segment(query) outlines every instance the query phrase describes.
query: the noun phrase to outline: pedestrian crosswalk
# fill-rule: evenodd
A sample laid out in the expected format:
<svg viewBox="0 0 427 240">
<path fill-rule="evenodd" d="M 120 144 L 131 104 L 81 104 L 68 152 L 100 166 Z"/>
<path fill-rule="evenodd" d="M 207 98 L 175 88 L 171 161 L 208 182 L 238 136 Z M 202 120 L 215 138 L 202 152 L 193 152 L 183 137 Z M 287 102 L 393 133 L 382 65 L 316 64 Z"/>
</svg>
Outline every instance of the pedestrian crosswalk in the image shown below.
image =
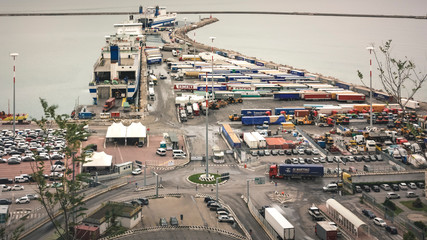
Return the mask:
<svg viewBox="0 0 427 240">
<path fill-rule="evenodd" d="M 34 212 L 30 210 L 24 210 L 20 211 L 15 211 L 10 213 L 11 215 L 10 217 L 11 221 L 23 219 L 22 218 L 30 219 L 34 219 L 41 218 L 41 217 L 46 214 L 42 211 L 38 211 Z"/>
</svg>

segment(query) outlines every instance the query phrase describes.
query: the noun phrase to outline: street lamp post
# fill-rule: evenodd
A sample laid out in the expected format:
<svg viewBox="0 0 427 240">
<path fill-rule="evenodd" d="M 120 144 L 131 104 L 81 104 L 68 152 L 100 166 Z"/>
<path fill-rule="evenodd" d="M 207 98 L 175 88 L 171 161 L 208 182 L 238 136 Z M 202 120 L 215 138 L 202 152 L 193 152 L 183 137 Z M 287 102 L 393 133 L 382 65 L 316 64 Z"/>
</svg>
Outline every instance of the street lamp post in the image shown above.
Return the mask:
<svg viewBox="0 0 427 240">
<path fill-rule="evenodd" d="M 186 24 L 187 18 L 183 17 L 185 18 L 183 18 L 185 22 L 184 35 L 184 54 L 186 54 L 186 31 L 187 33 Z"/>
<path fill-rule="evenodd" d="M 10 55 L 13 59 L 14 64 L 13 69 L 13 136 L 15 139 L 15 133 L 16 135 L 15 128 L 15 122 L 16 118 L 15 107 L 15 88 L 16 68 L 16 58 L 17 58 L 19 54 L 17 53 L 11 53 Z"/>
<path fill-rule="evenodd" d="M 156 198 L 158 198 L 158 191 L 159 183 L 158 185 L 159 175 L 155 172 L 152 173 L 155 175 L 156 175 Z"/>
<path fill-rule="evenodd" d="M 193 56 L 194 63 L 193 66 L 193 70 L 195 70 L 195 66 L 196 58 L 195 59 L 196 51 L 196 45 L 195 47 L 196 41 L 196 33 L 195 31 L 197 27 L 197 25 L 192 25 L 193 29 L 194 27 L 193 32 L 194 36 L 193 49 L 194 47 Z"/>
<path fill-rule="evenodd" d="M 214 70 L 214 64 L 213 49 L 213 41 L 214 41 L 216 37 L 210 37 L 212 43 L 211 50 L 212 59 L 210 60 L 212 61 L 211 64 L 212 70 L 211 75 L 212 87 L 211 91 L 212 89 L 212 101 L 214 98 L 214 82 L 213 78 Z"/>
<path fill-rule="evenodd" d="M 372 130 L 373 124 L 373 117 L 372 100 L 372 51 L 375 49 L 371 46 L 366 48 L 368 51 L 369 49 L 370 59 L 370 127 Z"/>
</svg>

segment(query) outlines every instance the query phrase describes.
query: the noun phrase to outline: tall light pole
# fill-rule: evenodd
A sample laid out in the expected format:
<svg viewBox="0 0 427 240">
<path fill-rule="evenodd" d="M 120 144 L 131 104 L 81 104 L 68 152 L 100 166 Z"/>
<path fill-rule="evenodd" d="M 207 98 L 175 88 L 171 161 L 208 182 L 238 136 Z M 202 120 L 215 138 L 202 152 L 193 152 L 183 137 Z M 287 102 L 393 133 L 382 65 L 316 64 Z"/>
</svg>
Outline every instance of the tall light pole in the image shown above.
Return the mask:
<svg viewBox="0 0 427 240">
<path fill-rule="evenodd" d="M 209 101 L 208 96 L 209 98 L 208 89 L 208 76 L 206 71 L 206 78 L 205 80 L 206 84 L 205 88 L 206 92 L 206 144 L 205 142 L 206 148 L 206 178 L 210 177 L 209 176 L 208 166 L 209 162 L 208 163 L 209 158 L 208 153 L 208 146 L 209 148 L 208 141 L 208 117 Z"/>
<path fill-rule="evenodd" d="M 211 50 L 212 60 L 211 65 L 212 63 L 211 67 L 212 66 L 211 78 L 212 84 L 212 101 L 214 98 L 214 82 L 213 78 L 214 70 L 214 62 L 213 47 L 213 41 L 214 41 L 216 37 L 210 37 L 212 43 Z"/>
<path fill-rule="evenodd" d="M 13 69 L 13 136 L 15 139 L 15 133 L 16 135 L 15 128 L 15 122 L 16 118 L 15 107 L 15 88 L 16 68 L 16 59 L 19 54 L 17 53 L 11 53 L 10 55 L 13 59 L 14 64 Z"/>
<path fill-rule="evenodd" d="M 372 98 L 372 51 L 375 49 L 371 46 L 366 48 L 368 51 L 369 49 L 370 59 L 370 127 L 372 130 L 373 124 L 373 115 Z"/>
<path fill-rule="evenodd" d="M 196 58 L 195 59 L 196 48 L 195 43 L 196 45 L 196 33 L 195 31 L 197 27 L 197 25 L 193 25 L 191 26 L 195 29 L 193 29 L 194 36 L 193 49 L 194 47 L 193 58 L 194 61 L 193 70 L 195 70 L 195 66 Z"/>
<path fill-rule="evenodd" d="M 185 22 L 184 35 L 184 54 L 186 54 L 186 33 L 187 29 L 186 28 L 186 24 L 187 18 L 183 17 L 185 18 L 183 18 Z"/>
</svg>

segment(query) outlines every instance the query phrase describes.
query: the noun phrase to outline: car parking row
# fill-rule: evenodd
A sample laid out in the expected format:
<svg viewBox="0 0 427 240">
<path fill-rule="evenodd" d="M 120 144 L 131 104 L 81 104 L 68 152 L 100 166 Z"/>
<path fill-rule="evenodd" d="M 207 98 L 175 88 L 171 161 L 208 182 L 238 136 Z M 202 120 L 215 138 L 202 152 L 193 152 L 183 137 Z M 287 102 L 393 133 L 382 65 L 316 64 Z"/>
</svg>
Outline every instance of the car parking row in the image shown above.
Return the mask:
<svg viewBox="0 0 427 240">
<path fill-rule="evenodd" d="M 381 190 L 387 192 L 386 195 L 386 199 L 397 199 L 401 198 L 400 194 L 396 193 L 397 192 L 401 191 L 405 191 L 404 196 L 408 198 L 413 198 L 420 197 L 416 190 L 420 189 L 422 193 L 421 194 L 425 193 L 424 192 L 425 184 L 424 182 L 409 182 L 407 183 L 403 182 L 398 184 L 397 183 L 393 183 L 389 184 L 385 183 L 380 185 L 356 185 L 355 188 L 355 192 L 357 193 L 368 192 L 381 192 Z"/>
<path fill-rule="evenodd" d="M 217 216 L 218 222 L 225 222 L 229 223 L 234 224 L 235 221 L 231 214 L 230 214 L 228 209 L 224 207 L 218 202 L 210 197 L 205 197 L 204 201 L 207 205 L 210 211 L 215 211 Z"/>
</svg>

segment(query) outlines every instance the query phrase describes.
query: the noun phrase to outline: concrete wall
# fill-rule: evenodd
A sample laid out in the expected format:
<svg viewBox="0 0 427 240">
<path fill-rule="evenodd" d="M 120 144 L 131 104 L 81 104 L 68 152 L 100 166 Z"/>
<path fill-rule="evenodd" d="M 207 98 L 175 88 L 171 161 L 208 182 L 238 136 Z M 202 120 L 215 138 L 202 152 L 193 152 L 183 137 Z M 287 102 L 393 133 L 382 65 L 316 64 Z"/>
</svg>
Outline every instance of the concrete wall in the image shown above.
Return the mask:
<svg viewBox="0 0 427 240">
<path fill-rule="evenodd" d="M 358 175 L 352 176 L 352 183 L 355 184 L 361 183 L 376 182 L 398 182 L 403 181 L 401 182 L 414 181 L 424 181 L 425 179 L 425 172 L 414 172 L 412 173 L 393 173 L 387 174 L 365 175 Z"/>
<path fill-rule="evenodd" d="M 141 212 L 140 210 L 137 214 L 130 218 L 124 217 L 118 217 L 117 220 L 120 221 L 121 226 L 125 227 L 129 229 L 130 229 L 137 225 L 141 220 Z"/>
</svg>

